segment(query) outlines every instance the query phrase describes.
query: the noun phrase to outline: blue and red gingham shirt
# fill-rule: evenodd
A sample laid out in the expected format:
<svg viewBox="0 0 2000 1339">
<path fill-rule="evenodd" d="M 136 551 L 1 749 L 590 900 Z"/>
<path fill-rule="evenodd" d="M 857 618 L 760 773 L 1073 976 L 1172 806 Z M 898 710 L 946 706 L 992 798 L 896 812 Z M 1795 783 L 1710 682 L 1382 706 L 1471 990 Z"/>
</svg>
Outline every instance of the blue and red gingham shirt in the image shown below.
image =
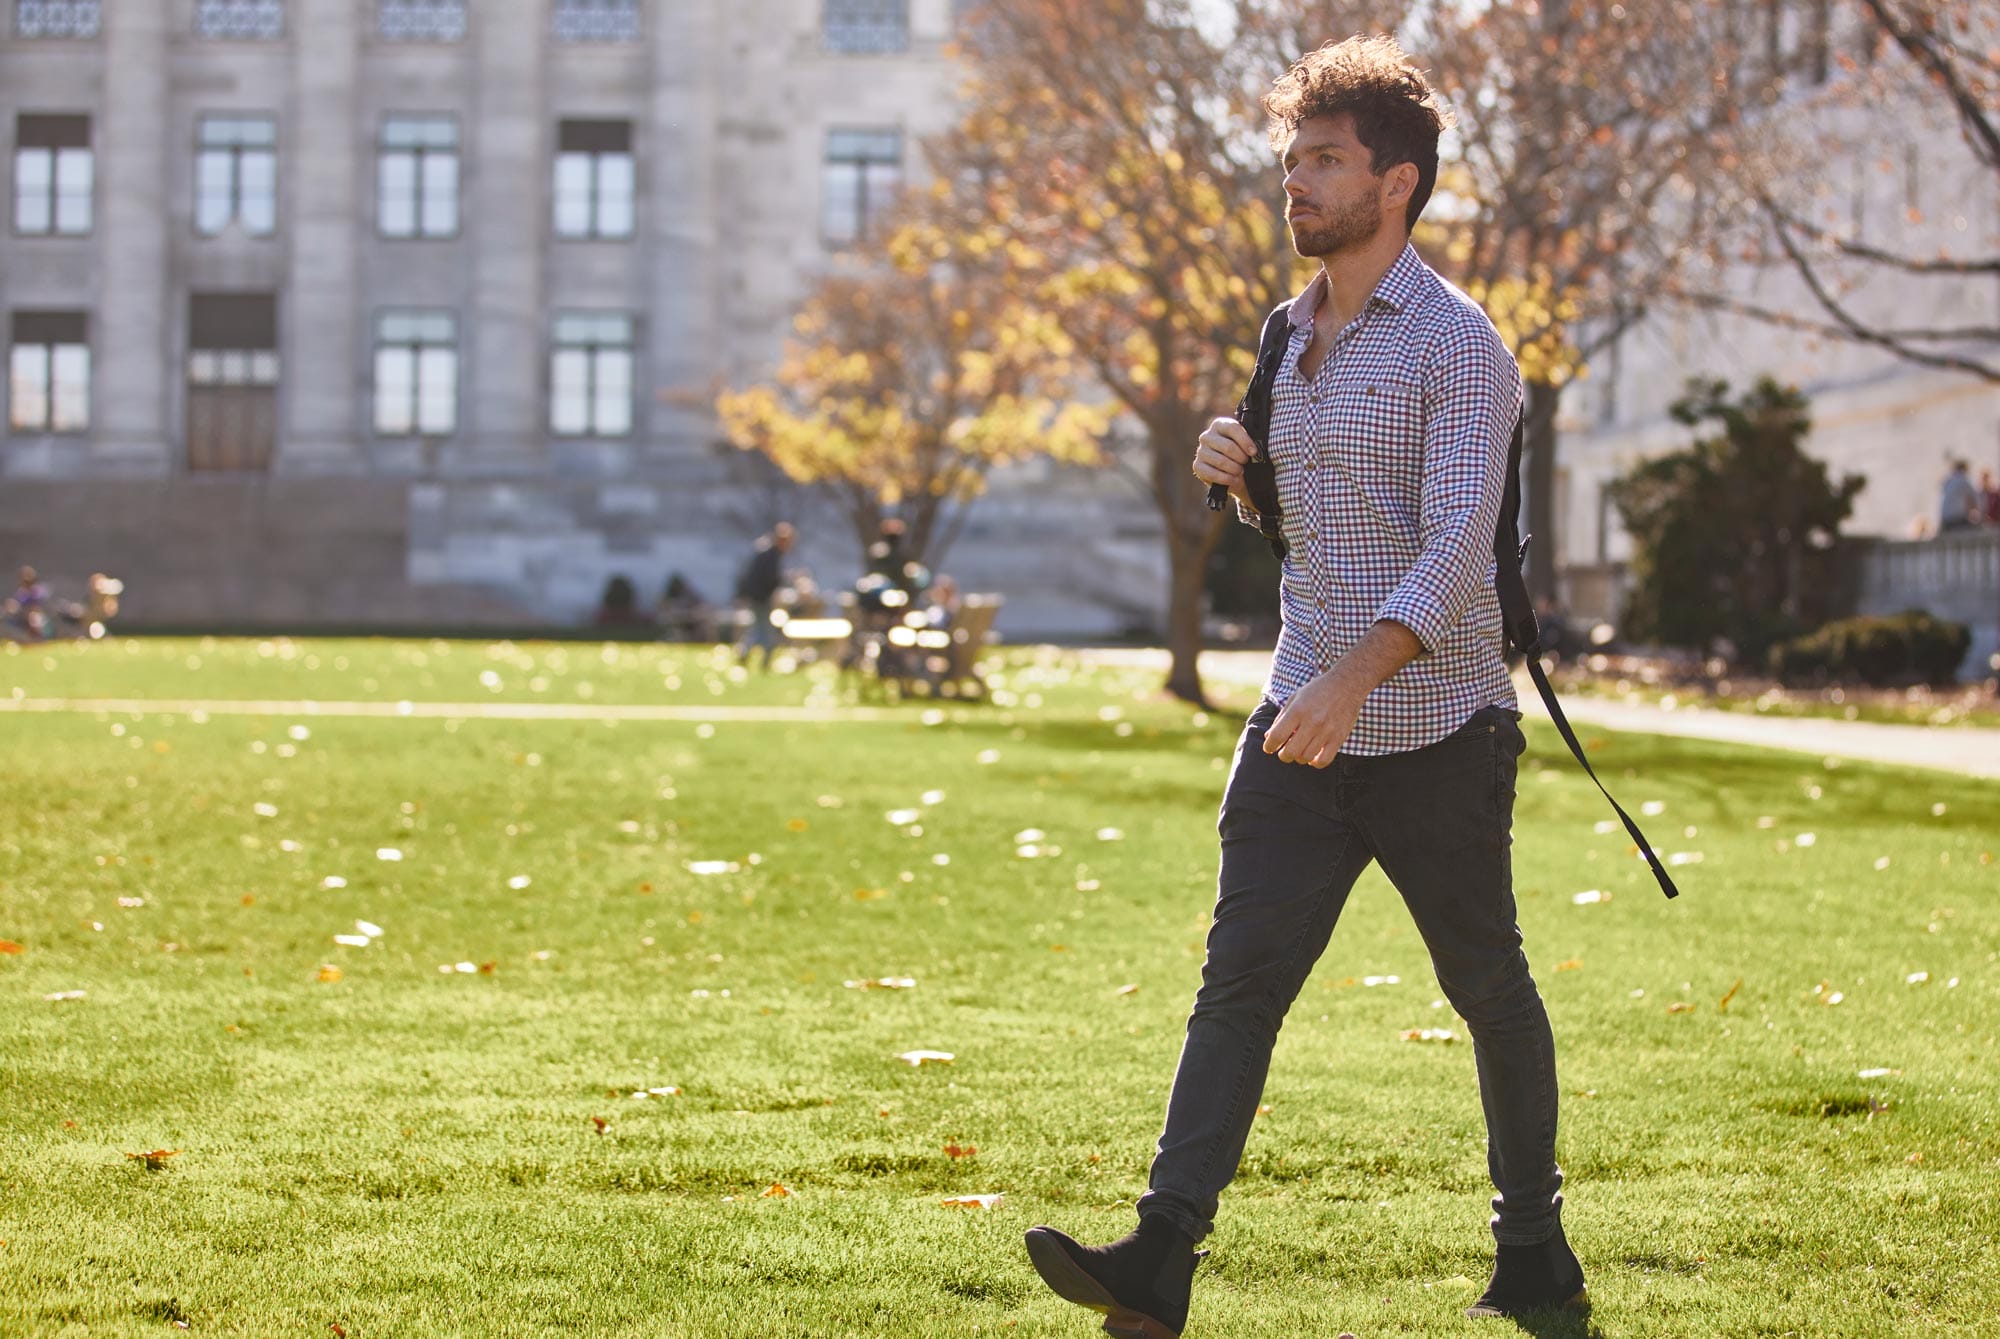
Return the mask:
<svg viewBox="0 0 2000 1339">
<path fill-rule="evenodd" d="M 1342 330 L 1310 382 L 1299 369 L 1327 283 L 1323 273 L 1290 304 L 1291 340 L 1274 389 L 1270 442 L 1289 550 L 1281 575 L 1282 626 L 1264 695 L 1280 704 L 1353 648 L 1376 620 L 1394 619 L 1418 636 L 1423 653 L 1369 695 L 1342 752 L 1373 756 L 1419 748 L 1441 739 L 1486 705 L 1518 706 L 1503 656 L 1501 615 L 1494 586 L 1492 547 L 1512 432 L 1524 398 L 1518 367 L 1482 308 L 1429 268 L 1407 244 L 1358 316 Z M 1256 515 L 1239 505 L 1241 519 L 1255 525 Z"/>
</svg>

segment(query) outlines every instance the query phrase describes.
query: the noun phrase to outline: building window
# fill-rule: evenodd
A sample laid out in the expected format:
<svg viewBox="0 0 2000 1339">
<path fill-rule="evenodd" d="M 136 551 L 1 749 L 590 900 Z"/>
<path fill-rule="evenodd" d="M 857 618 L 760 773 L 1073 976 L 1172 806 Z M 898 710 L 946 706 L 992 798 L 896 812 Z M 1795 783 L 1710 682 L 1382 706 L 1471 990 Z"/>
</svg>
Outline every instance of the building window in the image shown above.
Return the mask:
<svg viewBox="0 0 2000 1339">
<path fill-rule="evenodd" d="M 10 345 L 8 416 L 10 430 L 16 433 L 80 433 L 89 428 L 91 365 L 87 315 L 81 312 L 18 311 L 13 314 Z"/>
<path fill-rule="evenodd" d="M 835 130 L 829 133 L 822 173 L 822 234 L 828 245 L 846 245 L 866 238 L 872 223 L 902 185 L 902 132 L 891 130 Z"/>
<path fill-rule="evenodd" d="M 101 0 L 15 0 L 14 35 L 24 38 L 67 38 L 84 39 L 98 37 L 101 26 Z"/>
<path fill-rule="evenodd" d="M 640 38 L 640 19 L 639 0 L 554 0 L 552 12 L 552 31 L 556 40 L 570 42 L 634 42 Z"/>
<path fill-rule="evenodd" d="M 415 41 L 456 42 L 464 39 L 467 32 L 466 0 L 379 0 L 377 31 L 382 38 L 394 41 Z"/>
<path fill-rule="evenodd" d="M 266 116 L 230 116 L 201 117 L 197 158 L 196 229 L 203 236 L 219 235 L 234 219 L 249 236 L 268 236 L 275 232 L 276 213 L 275 152 L 276 139 L 275 120 Z"/>
<path fill-rule="evenodd" d="M 454 236 L 458 229 L 459 187 L 459 138 L 456 120 L 448 116 L 391 116 L 384 121 L 378 152 L 378 228 L 388 238 L 433 238 Z"/>
<path fill-rule="evenodd" d="M 273 294 L 191 294 L 187 380 L 187 463 L 191 470 L 262 470 L 269 466 L 276 438 L 279 361 L 276 336 L 276 300 Z"/>
<path fill-rule="evenodd" d="M 33 235 L 84 235 L 91 231 L 93 210 L 94 156 L 90 145 L 91 125 L 88 115 L 21 115 L 17 118 L 14 169 L 14 226 L 17 233 Z"/>
<path fill-rule="evenodd" d="M 602 120 L 565 120 L 560 122 L 553 188 L 555 232 L 562 238 L 629 238 L 633 233 L 635 184 L 630 122 Z"/>
<path fill-rule="evenodd" d="M 374 362 L 374 431 L 382 436 L 442 436 L 454 433 L 456 426 L 458 371 L 455 316 L 447 311 L 411 311 L 386 312 L 378 318 Z"/>
<path fill-rule="evenodd" d="M 631 433 L 634 358 L 632 318 L 623 314 L 570 313 L 555 317 L 551 373 L 551 430 L 560 436 L 625 436 Z"/>
<path fill-rule="evenodd" d="M 824 0 L 822 15 L 823 42 L 828 50 L 845 54 L 887 54 L 906 52 L 909 47 L 908 0 Z"/>
<path fill-rule="evenodd" d="M 284 17 L 282 0 L 196 0 L 195 33 L 200 38 L 245 40 L 276 39 L 283 37 Z"/>
</svg>

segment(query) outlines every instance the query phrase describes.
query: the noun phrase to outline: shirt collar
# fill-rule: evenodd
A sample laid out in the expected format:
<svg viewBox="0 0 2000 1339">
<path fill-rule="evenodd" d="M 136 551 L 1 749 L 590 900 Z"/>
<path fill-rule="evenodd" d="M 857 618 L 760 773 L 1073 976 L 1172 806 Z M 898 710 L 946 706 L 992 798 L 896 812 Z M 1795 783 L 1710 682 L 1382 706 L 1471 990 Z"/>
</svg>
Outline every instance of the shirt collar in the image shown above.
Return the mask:
<svg viewBox="0 0 2000 1339">
<path fill-rule="evenodd" d="M 1404 310 L 1414 297 L 1424 265 L 1408 242 L 1379 282 L 1369 300 L 1369 308 L 1379 304 L 1397 312 Z M 1324 300 L 1328 289 L 1327 277 L 1323 269 L 1291 303 L 1289 320 L 1294 329 L 1310 327 L 1319 307 Z"/>
</svg>

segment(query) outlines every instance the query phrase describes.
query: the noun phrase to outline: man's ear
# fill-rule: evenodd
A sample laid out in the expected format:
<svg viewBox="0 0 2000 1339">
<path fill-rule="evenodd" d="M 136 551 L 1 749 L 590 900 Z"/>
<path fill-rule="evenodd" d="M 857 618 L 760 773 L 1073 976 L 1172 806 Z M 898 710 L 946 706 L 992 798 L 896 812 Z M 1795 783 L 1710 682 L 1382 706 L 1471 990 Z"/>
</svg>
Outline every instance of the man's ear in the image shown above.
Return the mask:
<svg viewBox="0 0 2000 1339">
<path fill-rule="evenodd" d="M 1387 193 L 1386 203 L 1405 207 L 1416 192 L 1420 177 L 1417 167 L 1412 163 L 1401 163 L 1391 168 L 1386 178 Z"/>
</svg>

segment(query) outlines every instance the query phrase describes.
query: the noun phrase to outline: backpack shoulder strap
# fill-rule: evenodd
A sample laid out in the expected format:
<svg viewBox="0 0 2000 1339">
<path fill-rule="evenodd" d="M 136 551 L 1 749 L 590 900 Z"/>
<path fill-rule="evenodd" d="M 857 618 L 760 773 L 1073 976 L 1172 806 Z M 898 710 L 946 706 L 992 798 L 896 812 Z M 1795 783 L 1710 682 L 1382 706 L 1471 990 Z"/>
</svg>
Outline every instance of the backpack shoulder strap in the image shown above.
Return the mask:
<svg viewBox="0 0 2000 1339">
<path fill-rule="evenodd" d="M 1290 301 L 1277 305 L 1267 318 L 1261 334 L 1256 365 L 1236 414 L 1257 447 L 1257 453 L 1245 467 L 1244 481 L 1260 523 L 1260 530 L 1281 562 L 1289 551 L 1282 533 L 1282 509 L 1273 462 L 1267 449 L 1275 385 L 1290 338 Z"/>
<path fill-rule="evenodd" d="M 1494 539 L 1495 583 L 1507 642 L 1522 654 L 1530 675 L 1558 731 L 1586 773 L 1608 801 L 1647 862 L 1666 897 L 1678 897 L 1678 890 L 1639 827 L 1606 789 L 1592 767 L 1581 744 L 1560 705 L 1540 661 L 1539 627 L 1521 569 L 1529 541 L 1519 537 L 1520 469 L 1524 432 L 1523 423 L 1517 419 L 1510 445 L 1504 493 Z"/>
</svg>

